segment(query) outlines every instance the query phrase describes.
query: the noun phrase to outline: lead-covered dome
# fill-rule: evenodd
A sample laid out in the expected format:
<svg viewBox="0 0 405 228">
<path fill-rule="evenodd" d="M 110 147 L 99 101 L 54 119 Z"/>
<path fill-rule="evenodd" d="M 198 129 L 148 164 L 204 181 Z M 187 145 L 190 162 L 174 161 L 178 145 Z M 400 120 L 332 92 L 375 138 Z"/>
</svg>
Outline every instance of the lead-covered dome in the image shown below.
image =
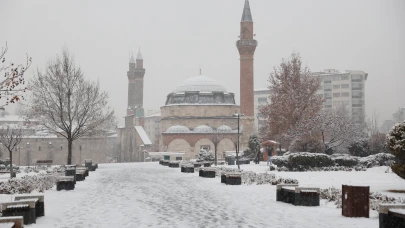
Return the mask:
<svg viewBox="0 0 405 228">
<path fill-rule="evenodd" d="M 218 84 L 215 79 L 210 78 L 205 76 L 200 75 L 198 76 L 190 77 L 179 85 L 173 92 L 173 93 L 192 92 L 227 92 L 226 88 L 223 86 Z"/>
<path fill-rule="evenodd" d="M 234 93 L 229 93 L 224 86 L 220 85 L 214 79 L 204 76 L 200 75 L 189 78 L 182 83 L 171 93 L 167 95 L 167 99 L 165 105 L 225 105 L 235 105 Z"/>
<path fill-rule="evenodd" d="M 199 125 L 201 126 L 196 126 L 198 127 L 194 128 L 193 132 L 196 133 L 213 133 L 213 129 L 210 127 L 206 125 Z"/>
<path fill-rule="evenodd" d="M 232 128 L 226 125 L 223 125 L 219 127 L 218 126 L 217 131 L 220 133 L 230 133 L 232 132 Z"/>
<path fill-rule="evenodd" d="M 191 132 L 188 127 L 180 125 L 174 125 L 176 126 L 172 126 L 167 129 L 165 133 L 189 133 Z"/>
</svg>

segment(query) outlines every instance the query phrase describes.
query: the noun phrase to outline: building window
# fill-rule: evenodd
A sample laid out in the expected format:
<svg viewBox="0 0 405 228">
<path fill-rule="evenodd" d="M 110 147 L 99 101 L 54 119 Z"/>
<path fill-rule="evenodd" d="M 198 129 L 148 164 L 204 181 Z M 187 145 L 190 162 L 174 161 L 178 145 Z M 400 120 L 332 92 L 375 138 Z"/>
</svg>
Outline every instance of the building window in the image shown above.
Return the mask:
<svg viewBox="0 0 405 228">
<path fill-rule="evenodd" d="M 340 97 L 340 93 L 333 93 L 333 97 Z"/>
<path fill-rule="evenodd" d="M 342 75 L 341 78 L 341 80 L 349 80 L 349 75 Z"/>
<path fill-rule="evenodd" d="M 361 75 L 353 75 L 352 78 L 352 82 L 361 82 L 363 80 L 363 76 Z"/>
<path fill-rule="evenodd" d="M 340 87 L 340 85 L 333 85 L 333 89 L 339 89 Z"/>
<path fill-rule="evenodd" d="M 63 150 L 63 146 L 61 144 L 60 148 L 61 152 Z"/>
<path fill-rule="evenodd" d="M 38 151 L 41 151 L 41 146 L 39 146 L 38 149 Z"/>
<path fill-rule="evenodd" d="M 341 94 L 343 98 L 344 97 L 349 97 L 350 95 L 350 93 L 349 92 L 345 92 Z"/>
<path fill-rule="evenodd" d="M 363 84 L 361 83 L 352 83 L 352 90 L 361 90 L 363 88 Z"/>
<path fill-rule="evenodd" d="M 338 75 L 336 75 L 332 77 L 333 82 L 334 81 L 336 81 L 340 80 L 340 76 Z"/>
<path fill-rule="evenodd" d="M 342 83 L 341 88 L 349 88 L 349 84 L 343 84 Z"/>
<path fill-rule="evenodd" d="M 267 102 L 267 98 L 258 98 L 258 102 L 261 103 L 266 103 Z"/>
</svg>

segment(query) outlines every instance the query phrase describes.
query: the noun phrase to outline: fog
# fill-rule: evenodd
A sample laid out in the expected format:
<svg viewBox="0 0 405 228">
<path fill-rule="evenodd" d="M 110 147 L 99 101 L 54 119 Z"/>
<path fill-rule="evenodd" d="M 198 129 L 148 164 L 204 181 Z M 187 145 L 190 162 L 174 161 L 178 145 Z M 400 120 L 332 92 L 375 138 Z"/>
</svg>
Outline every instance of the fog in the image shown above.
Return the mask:
<svg viewBox="0 0 405 228">
<path fill-rule="evenodd" d="M 214 78 L 234 94 L 239 104 L 239 56 L 235 43 L 239 34 L 239 26 L 244 0 L 216 0 L 192 1 L 188 0 L 86 1 L 9 1 L 0 2 L 0 46 L 4 47 L 7 41 L 9 49 L 6 57 L 13 62 L 23 62 L 26 53 L 33 58 L 33 63 L 25 77 L 30 78 L 37 68 L 44 68 L 47 61 L 59 54 L 64 45 L 74 54 L 77 63 L 82 69 L 86 77 L 97 80 L 110 95 L 110 101 L 120 122 L 126 113 L 127 101 L 127 76 L 129 52 L 133 51 L 135 56 L 140 46 L 145 66 L 144 109 L 158 109 L 165 104 L 166 95 L 185 79 L 198 74 L 201 67 L 202 74 Z M 259 43 L 255 55 L 255 88 L 266 87 L 269 74 L 275 66 L 294 51 L 300 52 L 305 64 L 313 71 L 332 68 L 340 70 L 363 70 L 369 74 L 366 84 L 366 113 L 369 117 L 374 110 L 380 115 L 380 122 L 391 117 L 398 107 L 405 106 L 405 0 L 328 0 L 309 1 L 295 0 L 283 1 L 251 0 L 250 5 L 252 12 L 256 37 Z M 5 107 L 12 111 L 14 106 Z"/>
</svg>

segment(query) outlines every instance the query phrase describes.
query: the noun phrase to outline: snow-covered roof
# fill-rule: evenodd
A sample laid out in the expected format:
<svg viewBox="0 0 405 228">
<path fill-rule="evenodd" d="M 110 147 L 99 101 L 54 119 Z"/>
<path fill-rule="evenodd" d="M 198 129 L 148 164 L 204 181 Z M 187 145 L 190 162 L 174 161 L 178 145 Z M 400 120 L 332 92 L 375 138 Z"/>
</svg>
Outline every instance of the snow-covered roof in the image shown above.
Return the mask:
<svg viewBox="0 0 405 228">
<path fill-rule="evenodd" d="M 142 126 L 135 126 L 136 131 L 140 137 L 142 141 L 143 144 L 146 145 L 152 145 L 152 143 Z"/>
<path fill-rule="evenodd" d="M 213 129 L 210 127 L 206 125 L 199 125 L 201 126 L 196 126 L 198 127 L 194 128 L 193 132 L 196 133 L 213 133 Z"/>
<path fill-rule="evenodd" d="M 181 83 L 173 92 L 174 93 L 189 92 L 195 92 L 193 91 L 202 92 L 227 92 L 226 88 L 224 86 L 220 85 L 213 79 L 202 75 L 198 75 L 198 76 L 191 77 Z"/>
<path fill-rule="evenodd" d="M 178 125 L 174 125 L 176 126 L 172 126 L 167 129 L 165 133 L 190 133 L 191 131 L 186 126 Z"/>
<path fill-rule="evenodd" d="M 183 155 L 186 153 L 182 152 L 149 152 L 147 153 L 151 156 L 159 156 L 170 155 L 168 156 L 173 155 Z"/>
</svg>

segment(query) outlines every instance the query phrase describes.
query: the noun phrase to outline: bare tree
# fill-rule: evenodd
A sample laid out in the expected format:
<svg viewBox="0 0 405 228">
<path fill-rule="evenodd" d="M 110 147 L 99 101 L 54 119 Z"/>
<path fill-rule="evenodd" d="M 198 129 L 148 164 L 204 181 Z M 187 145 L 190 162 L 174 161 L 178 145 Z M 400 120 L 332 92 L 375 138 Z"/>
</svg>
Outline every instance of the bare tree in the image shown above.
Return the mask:
<svg viewBox="0 0 405 228">
<path fill-rule="evenodd" d="M 297 53 L 293 53 L 289 59 L 283 60 L 280 66 L 274 68 L 274 70 L 270 75 L 269 80 L 270 84 L 269 88 L 272 92 L 270 96 L 271 103 L 262 107 L 261 112 L 266 122 L 265 126 L 261 128 L 260 135 L 262 139 L 275 139 L 279 142 L 283 142 L 291 140 L 296 136 L 290 134 L 290 132 L 297 132 L 294 130 L 299 125 L 305 126 L 305 123 L 313 118 L 318 114 L 322 107 L 322 98 L 316 94 L 320 86 L 320 82 L 319 78 L 312 76 L 308 68 L 302 67 L 301 56 Z"/>
<path fill-rule="evenodd" d="M 8 50 L 7 43 L 4 49 L 3 47 L 0 53 L 0 74 L 5 76 L 0 80 L 0 99 L 4 97 L 6 98 L 6 102 L 0 106 L 4 106 L 13 103 L 17 102 L 22 99 L 24 99 L 22 93 L 26 91 L 25 83 L 24 74 L 31 64 L 32 60 L 27 56 L 26 64 L 21 64 L 7 63 L 5 56 Z"/>
<path fill-rule="evenodd" d="M 46 128 L 68 140 L 68 151 L 67 164 L 72 164 L 72 149 L 73 141 L 82 137 L 100 135 L 108 129 L 112 128 L 115 122 L 114 115 L 114 111 L 108 106 L 107 102 L 109 97 L 107 93 L 101 90 L 99 84 L 85 79 L 80 68 L 76 66 L 73 58 L 65 48 L 61 54 L 47 64 L 44 73 L 39 70 L 30 83 L 30 89 L 32 92 L 32 98 L 30 101 L 30 110 L 35 118 L 39 119 Z"/>
<path fill-rule="evenodd" d="M 9 154 L 10 162 L 10 178 L 15 177 L 15 175 L 13 175 L 13 165 L 12 167 L 13 162 L 12 151 L 20 144 L 22 137 L 22 131 L 20 127 L 8 126 L 0 129 L 0 141 L 4 147 L 8 150 Z"/>
<path fill-rule="evenodd" d="M 372 114 L 370 119 L 368 119 L 367 123 L 367 127 L 369 131 L 370 135 L 371 136 L 375 135 L 379 133 L 379 114 L 374 109 L 374 112 Z"/>
</svg>

